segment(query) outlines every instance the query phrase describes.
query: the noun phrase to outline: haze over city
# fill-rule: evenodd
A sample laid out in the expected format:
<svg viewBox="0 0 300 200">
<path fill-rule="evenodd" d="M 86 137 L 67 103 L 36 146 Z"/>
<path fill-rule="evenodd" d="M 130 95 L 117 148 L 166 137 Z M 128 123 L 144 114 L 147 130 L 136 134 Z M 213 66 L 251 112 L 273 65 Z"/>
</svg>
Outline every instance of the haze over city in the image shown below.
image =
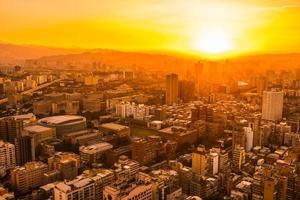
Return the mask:
<svg viewBox="0 0 300 200">
<path fill-rule="evenodd" d="M 139 0 L 42 0 L 14 0 L 8 1 L 0 0 L 0 200 L 150 200 L 300 200 L 300 2 L 295 0 L 221 0 Z"/>
<path fill-rule="evenodd" d="M 240 1 L 234 0 L 215 1 L 199 0 L 184 1 L 178 0 L 166 0 L 162 1 L 150 0 L 143 1 L 131 0 L 121 2 L 117 0 L 108 1 L 96 0 L 82 1 L 78 0 L 74 1 L 58 1 L 47 0 L 40 2 L 32 0 L 25 1 L 13 0 L 8 2 L 3 0 L 0 3 L 1 30 L 0 37 L 2 42 L 18 44 L 37 45 L 70 48 L 105 48 L 119 50 L 167 51 L 198 54 L 238 54 L 268 52 L 298 52 L 297 48 L 300 44 L 299 15 L 300 3 L 296 0 L 275 1 L 269 0 L 265 1 L 251 0 Z"/>
</svg>

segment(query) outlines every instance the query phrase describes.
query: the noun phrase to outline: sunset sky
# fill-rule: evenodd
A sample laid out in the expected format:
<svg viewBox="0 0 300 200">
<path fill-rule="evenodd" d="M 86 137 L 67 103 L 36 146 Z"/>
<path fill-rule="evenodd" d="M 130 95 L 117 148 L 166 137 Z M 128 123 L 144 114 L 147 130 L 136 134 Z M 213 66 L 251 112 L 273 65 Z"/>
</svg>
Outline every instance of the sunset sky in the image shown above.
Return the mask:
<svg viewBox="0 0 300 200">
<path fill-rule="evenodd" d="M 270 52 L 294 52 L 299 51 L 300 43 L 300 0 L 182 0 L 0 0 L 0 41 L 9 43 L 42 45 L 60 47 L 101 48 L 119 49 L 123 50 L 174 51 L 189 53 L 210 54 L 232 54 Z"/>
</svg>

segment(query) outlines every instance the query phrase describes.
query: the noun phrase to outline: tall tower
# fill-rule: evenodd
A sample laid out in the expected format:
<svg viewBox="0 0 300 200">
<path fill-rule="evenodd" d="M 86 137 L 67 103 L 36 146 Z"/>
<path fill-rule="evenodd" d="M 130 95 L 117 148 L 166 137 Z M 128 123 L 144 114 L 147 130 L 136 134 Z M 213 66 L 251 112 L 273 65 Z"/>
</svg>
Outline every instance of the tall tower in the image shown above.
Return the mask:
<svg viewBox="0 0 300 200">
<path fill-rule="evenodd" d="M 22 133 L 23 127 L 23 121 L 12 117 L 8 117 L 0 119 L 0 139 L 8 142 L 13 144 L 15 140 L 16 137 L 20 137 Z"/>
<path fill-rule="evenodd" d="M 178 103 L 178 75 L 176 74 L 170 74 L 166 76 L 166 104 L 169 105 L 175 104 Z"/>
<path fill-rule="evenodd" d="M 194 67 L 194 72 L 196 91 L 199 95 L 200 89 L 200 82 L 203 71 L 203 63 L 201 63 L 200 61 L 196 63 Z"/>
<path fill-rule="evenodd" d="M 245 162 L 245 151 L 244 147 L 242 147 L 238 145 L 234 147 L 232 154 L 233 158 L 232 159 L 233 169 L 235 172 L 239 172 L 241 170 L 242 166 Z"/>
<path fill-rule="evenodd" d="M 266 120 L 275 121 L 280 120 L 282 119 L 283 105 L 283 101 L 284 95 L 283 91 L 264 91 L 263 94 L 262 114 L 262 119 Z"/>
<path fill-rule="evenodd" d="M 202 145 L 200 146 L 198 146 L 196 152 L 192 153 L 192 171 L 201 175 L 205 176 L 207 172 L 207 155 L 205 149 L 206 148 Z"/>
</svg>

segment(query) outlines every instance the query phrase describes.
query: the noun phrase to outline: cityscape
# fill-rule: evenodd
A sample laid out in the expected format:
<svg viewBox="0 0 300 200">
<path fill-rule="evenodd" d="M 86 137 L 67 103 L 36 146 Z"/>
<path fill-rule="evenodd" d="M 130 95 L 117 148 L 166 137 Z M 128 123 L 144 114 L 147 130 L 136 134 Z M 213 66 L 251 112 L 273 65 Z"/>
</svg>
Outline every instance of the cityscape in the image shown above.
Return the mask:
<svg viewBox="0 0 300 200">
<path fill-rule="evenodd" d="M 84 1 L 54 0 L 36 1 L 0 0 L 0 200 L 209 200 L 300 200 L 300 2 L 293 0 L 279 1 L 195 0 L 185 1 L 177 0 L 113 1 L 95 0 Z"/>
</svg>

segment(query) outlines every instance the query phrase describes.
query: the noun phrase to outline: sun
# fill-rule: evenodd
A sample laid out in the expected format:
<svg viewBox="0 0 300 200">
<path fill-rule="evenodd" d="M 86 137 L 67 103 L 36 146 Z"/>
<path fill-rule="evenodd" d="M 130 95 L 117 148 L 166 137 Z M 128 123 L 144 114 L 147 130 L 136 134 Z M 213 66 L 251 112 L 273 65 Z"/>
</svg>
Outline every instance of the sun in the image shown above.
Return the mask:
<svg viewBox="0 0 300 200">
<path fill-rule="evenodd" d="M 202 32 L 201 32 L 199 37 L 194 44 L 195 49 L 204 53 L 209 54 L 220 54 L 230 52 L 233 48 L 233 44 L 232 40 L 229 35 L 225 32 L 221 30 L 206 30 Z"/>
</svg>

